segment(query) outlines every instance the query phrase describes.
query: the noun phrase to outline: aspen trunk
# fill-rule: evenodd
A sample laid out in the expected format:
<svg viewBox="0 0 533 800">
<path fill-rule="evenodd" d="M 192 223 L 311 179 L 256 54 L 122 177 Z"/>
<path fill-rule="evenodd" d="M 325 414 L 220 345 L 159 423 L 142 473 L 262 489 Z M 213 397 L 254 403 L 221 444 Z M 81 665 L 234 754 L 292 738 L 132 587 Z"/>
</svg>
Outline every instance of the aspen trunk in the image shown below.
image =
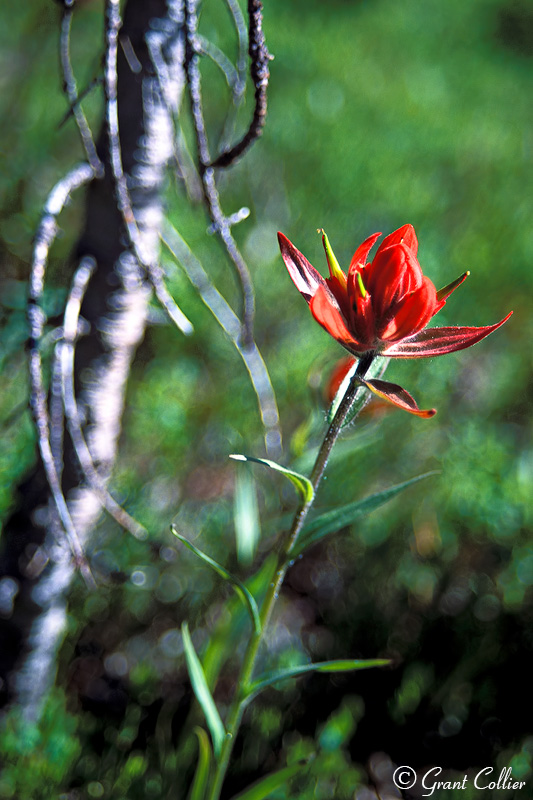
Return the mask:
<svg viewBox="0 0 533 800">
<path fill-rule="evenodd" d="M 145 331 L 151 288 L 144 271 L 127 246 L 127 238 L 116 200 L 105 124 L 96 147 L 105 166 L 105 178 L 91 182 L 87 193 L 85 226 L 75 249 L 74 270 L 83 259 L 90 258 L 96 266 L 82 303 L 81 316 L 90 324 L 89 334 L 81 338 L 76 349 L 75 385 L 87 443 L 101 479 L 107 483 L 115 460 L 126 386 L 132 360 Z M 144 259 L 157 264 L 163 209 L 162 195 L 166 169 L 173 153 L 172 114 L 177 112 L 184 86 L 182 12 L 182 0 L 128 0 L 120 35 L 124 45 L 118 52 L 118 113 L 122 160 Z M 57 654 L 65 633 L 68 591 L 76 574 L 76 566 L 66 539 L 59 533 L 41 465 L 21 488 L 25 505 L 12 518 L 3 534 L 2 575 L 18 588 L 11 617 L 3 621 L 0 646 L 4 702 L 16 702 L 29 720 L 38 718 L 44 698 L 55 677 Z M 85 551 L 90 547 L 90 539 L 101 512 L 101 501 L 92 489 L 80 479 L 80 472 L 72 445 L 66 434 L 64 450 L 63 489 L 78 538 Z M 40 556 L 48 564 L 35 580 L 28 565 L 29 555 L 38 545 Z"/>
</svg>

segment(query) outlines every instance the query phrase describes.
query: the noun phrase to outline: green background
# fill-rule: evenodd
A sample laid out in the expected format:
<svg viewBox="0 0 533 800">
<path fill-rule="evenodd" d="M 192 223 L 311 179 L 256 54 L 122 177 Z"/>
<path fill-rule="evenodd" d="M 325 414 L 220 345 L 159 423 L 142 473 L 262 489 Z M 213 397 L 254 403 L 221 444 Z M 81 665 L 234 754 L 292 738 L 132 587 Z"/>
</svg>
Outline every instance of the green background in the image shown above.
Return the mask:
<svg viewBox="0 0 533 800">
<path fill-rule="evenodd" d="M 263 137 L 240 163 L 220 177 L 222 200 L 227 214 L 247 205 L 252 215 L 234 229 L 253 276 L 256 293 L 256 335 L 278 396 L 284 437 L 283 463 L 306 471 L 324 430 L 323 384 L 342 350 L 312 319 L 280 260 L 275 233 L 281 229 L 323 274 L 326 265 L 316 228 L 324 227 L 343 266 L 366 236 L 411 222 L 418 233 L 420 265 L 438 288 L 468 269 L 472 274 L 440 312 L 436 324 L 486 325 L 515 312 L 504 327 L 474 348 L 438 359 L 391 362 L 386 375 L 409 390 L 423 408 L 438 407 L 431 421 L 372 406 L 340 446 L 316 503 L 322 509 L 345 503 L 427 471 L 439 471 L 370 517 L 312 552 L 290 572 L 267 658 L 284 666 L 309 659 L 393 657 L 394 669 L 332 679 L 322 674 L 265 694 L 247 719 L 230 782 L 234 792 L 265 771 L 316 753 L 305 775 L 272 798 L 351 798 L 379 773 L 378 752 L 415 767 L 437 762 L 462 777 L 467 768 L 512 765 L 515 777 L 531 781 L 533 739 L 529 734 L 533 552 L 530 536 L 533 457 L 530 422 L 533 246 L 530 193 L 533 150 L 531 99 L 533 12 L 526 0 L 315 2 L 266 0 L 264 28 L 272 55 L 268 121 Z M 184 276 L 167 255 L 170 289 L 196 328 L 187 340 L 170 325 L 151 325 L 133 368 L 113 489 L 119 500 L 150 530 L 149 542 L 138 542 L 103 519 L 90 554 L 103 582 L 97 594 L 88 597 L 81 583 L 73 591 L 69 635 L 62 651 L 58 681 L 41 730 L 24 737 L 3 733 L 7 767 L 0 782 L 0 797 L 183 797 L 196 751 L 192 738 L 178 750 L 179 730 L 191 702 L 178 627 L 187 618 L 200 650 L 214 629 L 224 629 L 228 589 L 170 537 L 170 523 L 242 577 L 251 575 L 274 544 L 279 515 L 295 508 L 295 494 L 276 476 L 253 467 L 263 533 L 253 565 L 237 558 L 233 518 L 235 481 L 246 467 L 227 461 L 230 452 L 264 455 L 256 400 L 238 355 Z M 2 285 L 0 508 L 5 518 L 20 500 L 15 486 L 35 461 L 35 441 L 25 402 L 27 391 L 24 305 L 32 238 L 47 191 L 82 156 L 72 122 L 57 129 L 65 110 L 57 67 L 58 7 L 30 0 L 1 10 L 0 250 Z M 179 181 L 169 181 L 168 214 L 228 300 L 238 305 L 238 293 L 224 253 L 210 236 L 203 208 L 190 204 Z M 73 57 L 80 87 L 97 75 L 101 50 L 101 2 L 81 3 L 73 31 Z M 47 300 L 51 317 L 60 311 L 72 269 L 68 262 L 83 209 L 79 198 L 61 219 L 64 234 L 53 250 Z M 204 97 L 213 153 L 222 128 L 229 93 L 213 64 L 203 64 Z M 233 56 L 235 51 L 227 9 L 220 0 L 205 0 L 200 31 Z M 234 606 L 235 620 L 208 651 L 225 664 L 219 702 L 225 704 L 236 662 L 236 635 L 247 631 Z M 85 103 L 92 124 L 99 126 L 101 98 L 97 89 Z M 106 685 L 100 694 L 80 678 L 89 664 Z M 441 797 L 475 798 L 479 793 L 445 791 Z M 250 116 L 249 105 L 238 116 L 243 128 Z"/>
</svg>

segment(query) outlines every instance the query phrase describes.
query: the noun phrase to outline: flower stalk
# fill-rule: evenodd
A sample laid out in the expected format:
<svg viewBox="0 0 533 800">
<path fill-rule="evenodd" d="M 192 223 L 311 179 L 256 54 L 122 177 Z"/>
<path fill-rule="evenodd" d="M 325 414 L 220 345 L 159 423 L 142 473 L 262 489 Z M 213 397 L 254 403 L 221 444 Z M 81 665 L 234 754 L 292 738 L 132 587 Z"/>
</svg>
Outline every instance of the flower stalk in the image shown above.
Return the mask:
<svg viewBox="0 0 533 800">
<path fill-rule="evenodd" d="M 226 735 L 216 766 L 207 800 L 219 800 L 234 744 L 247 703 L 249 690 L 251 685 L 258 652 L 277 600 L 287 572 L 293 562 L 292 557 L 299 537 L 315 499 L 316 493 L 328 463 L 331 453 L 359 391 L 364 386 L 361 382 L 371 365 L 374 358 L 374 353 L 366 353 L 361 358 L 347 390 L 327 431 L 316 458 L 310 477 L 313 488 L 313 495 L 301 503 L 288 532 L 281 542 L 277 566 L 260 609 L 261 630 L 252 632 L 244 658 L 240 675 L 237 682 L 234 699 L 230 709 L 226 723 Z"/>
<path fill-rule="evenodd" d="M 382 240 L 372 263 L 366 259 L 381 233 L 372 234 L 358 247 L 346 275 L 340 267 L 325 232 L 321 230 L 330 276 L 324 279 L 319 273 L 282 233 L 278 234 L 282 257 L 294 283 L 308 304 L 313 317 L 336 341 L 358 359 L 358 365 L 335 412 L 318 453 L 309 479 L 312 489 L 302 500 L 289 530 L 280 542 L 276 569 L 260 608 L 260 624 L 252 632 L 243 661 L 232 704 L 226 722 L 226 734 L 213 774 L 206 800 L 219 800 L 234 744 L 245 709 L 253 695 L 253 675 L 259 650 L 287 572 L 293 561 L 296 547 L 336 441 L 360 390 L 368 390 L 397 407 L 423 418 L 430 418 L 436 413 L 434 409 L 422 411 L 408 392 L 396 384 L 365 376 L 376 357 L 416 358 L 440 355 L 470 347 L 500 327 L 511 315 L 495 324 L 478 328 L 468 327 L 426 328 L 429 321 L 444 306 L 447 299 L 467 277 L 465 273 L 439 291 L 423 273 L 417 258 L 418 242 L 413 226 L 405 225 Z"/>
</svg>

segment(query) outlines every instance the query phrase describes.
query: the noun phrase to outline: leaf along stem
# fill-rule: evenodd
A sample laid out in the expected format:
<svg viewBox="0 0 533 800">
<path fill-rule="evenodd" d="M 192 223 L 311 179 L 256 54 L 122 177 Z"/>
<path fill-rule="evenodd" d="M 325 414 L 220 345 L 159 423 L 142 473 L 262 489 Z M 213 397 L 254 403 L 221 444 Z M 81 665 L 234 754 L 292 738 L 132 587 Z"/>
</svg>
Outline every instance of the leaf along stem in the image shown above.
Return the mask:
<svg viewBox="0 0 533 800">
<path fill-rule="evenodd" d="M 234 697 L 226 723 L 226 734 L 206 800 L 219 800 L 220 795 L 234 744 L 247 703 L 258 651 L 288 569 L 293 562 L 293 556 L 298 539 L 310 510 L 333 448 L 346 419 L 361 387 L 359 381 L 366 373 L 370 367 L 374 358 L 374 353 L 367 353 L 361 357 L 356 371 L 328 429 L 317 456 L 310 478 L 313 489 L 313 497 L 303 501 L 295 515 L 291 528 L 281 544 L 275 574 L 269 586 L 260 610 L 261 631 L 252 633 L 244 658 Z"/>
</svg>

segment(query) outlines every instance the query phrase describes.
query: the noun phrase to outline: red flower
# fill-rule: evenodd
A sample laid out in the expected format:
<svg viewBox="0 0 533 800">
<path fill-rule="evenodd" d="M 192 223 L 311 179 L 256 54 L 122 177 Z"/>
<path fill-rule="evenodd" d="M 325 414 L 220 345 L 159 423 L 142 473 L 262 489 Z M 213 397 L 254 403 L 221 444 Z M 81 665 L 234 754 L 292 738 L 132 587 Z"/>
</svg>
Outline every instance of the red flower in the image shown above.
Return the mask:
<svg viewBox="0 0 533 800">
<path fill-rule="evenodd" d="M 351 261 L 347 275 L 341 270 L 324 232 L 322 237 L 331 276 L 325 279 L 317 271 L 283 234 L 278 233 L 281 254 L 295 285 L 306 300 L 315 319 L 326 331 L 349 351 L 357 356 L 369 351 L 389 357 L 408 358 L 436 356 L 466 348 L 481 340 L 502 325 L 510 315 L 492 326 L 425 328 L 429 321 L 445 304 L 447 298 L 465 279 L 469 273 L 465 273 L 438 292 L 430 279 L 424 276 L 417 259 L 418 242 L 412 225 L 406 224 L 385 238 L 380 245 L 372 262 L 366 262 L 370 250 L 381 234 L 377 233 L 367 238 L 357 249 Z"/>
<path fill-rule="evenodd" d="M 447 298 L 468 276 L 468 271 L 438 292 L 430 279 L 424 276 L 417 258 L 418 242 L 413 226 L 406 224 L 385 238 L 381 243 L 372 262 L 366 262 L 369 252 L 381 234 L 377 233 L 367 238 L 357 249 L 351 261 L 347 276 L 341 269 L 324 232 L 322 237 L 330 274 L 325 280 L 318 272 L 282 233 L 278 233 L 281 254 L 295 285 L 306 300 L 315 319 L 327 332 L 351 353 L 357 356 L 367 353 L 388 357 L 411 358 L 437 356 L 463 349 L 477 343 L 505 323 L 512 313 L 494 325 L 478 327 L 455 327 L 425 328 L 430 320 L 445 304 Z M 423 417 L 433 416 L 435 410 L 420 411 L 412 397 L 398 385 L 379 380 L 365 380 L 359 376 L 358 381 L 376 394 L 397 406 Z"/>
</svg>

